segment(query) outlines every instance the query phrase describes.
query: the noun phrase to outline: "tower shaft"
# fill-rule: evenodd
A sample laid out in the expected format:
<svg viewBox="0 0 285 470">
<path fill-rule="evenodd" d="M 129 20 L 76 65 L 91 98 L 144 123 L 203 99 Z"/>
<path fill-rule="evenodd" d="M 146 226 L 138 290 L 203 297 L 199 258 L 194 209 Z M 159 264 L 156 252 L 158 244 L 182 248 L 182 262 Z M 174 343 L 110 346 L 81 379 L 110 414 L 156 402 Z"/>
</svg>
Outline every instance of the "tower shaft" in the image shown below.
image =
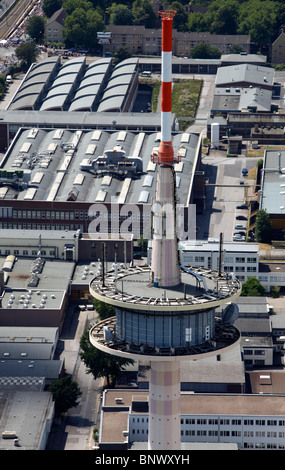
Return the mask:
<svg viewBox="0 0 285 470">
<path fill-rule="evenodd" d="M 149 450 L 164 450 L 169 449 L 176 450 L 180 450 L 181 446 L 180 427 L 180 362 L 178 360 L 173 362 L 167 361 L 151 361 L 151 367 L 149 389 L 149 431 L 148 446 Z"/>
</svg>

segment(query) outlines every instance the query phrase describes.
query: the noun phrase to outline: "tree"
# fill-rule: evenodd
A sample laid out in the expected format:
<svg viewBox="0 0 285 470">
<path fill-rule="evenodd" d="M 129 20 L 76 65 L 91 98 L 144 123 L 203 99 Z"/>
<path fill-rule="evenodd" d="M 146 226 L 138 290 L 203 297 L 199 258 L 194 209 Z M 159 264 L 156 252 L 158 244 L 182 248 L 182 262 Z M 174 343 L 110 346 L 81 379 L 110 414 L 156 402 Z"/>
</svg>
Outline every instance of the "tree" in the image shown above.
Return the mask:
<svg viewBox="0 0 285 470">
<path fill-rule="evenodd" d="M 114 51 L 113 57 L 113 61 L 114 65 L 118 64 L 118 63 L 131 57 L 132 55 L 128 48 L 123 46 L 118 48 Z"/>
<path fill-rule="evenodd" d="M 112 25 L 132 25 L 133 23 L 133 14 L 129 7 L 126 5 L 113 3 L 107 10 L 107 11 L 110 16 L 109 23 Z"/>
<path fill-rule="evenodd" d="M 260 296 L 264 295 L 266 291 L 265 287 L 261 284 L 257 278 L 253 277 L 248 277 L 247 281 L 245 281 L 242 285 L 241 297 L 242 296 Z"/>
<path fill-rule="evenodd" d="M 139 25 L 143 25 L 147 28 L 151 28 L 154 27 L 156 22 L 157 16 L 154 11 L 153 6 L 150 0 L 135 0 L 132 5 L 132 12 L 134 20 L 134 24 Z"/>
<path fill-rule="evenodd" d="M 36 16 L 36 15 L 31 17 L 28 21 L 26 28 L 26 32 L 34 42 L 39 44 L 43 42 L 44 36 L 44 31 L 45 21 L 43 17 L 41 16 Z"/>
<path fill-rule="evenodd" d="M 100 301 L 96 299 L 94 299 L 93 302 L 94 307 L 98 314 L 100 319 L 103 320 L 110 317 L 115 315 L 115 307 L 114 307 L 111 305 Z"/>
<path fill-rule="evenodd" d="M 182 3 L 181 2 L 176 0 L 172 3 L 171 4 L 169 8 L 172 10 L 176 11 L 176 13 L 173 19 L 173 27 L 179 31 L 184 31 L 188 28 L 186 26 L 188 18 L 188 15 Z"/>
<path fill-rule="evenodd" d="M 47 18 L 49 18 L 58 10 L 62 7 L 62 0 L 43 0 L 42 8 L 44 13 Z"/>
<path fill-rule="evenodd" d="M 212 34 L 236 34 L 237 28 L 237 23 L 239 7 L 239 3 L 235 0 L 216 0 L 212 2 L 207 13 L 209 27 Z M 209 21 L 210 17 L 212 19 Z"/>
<path fill-rule="evenodd" d="M 53 381 L 48 390 L 53 394 L 53 398 L 55 401 L 55 411 L 59 414 L 65 413 L 69 409 L 78 405 L 78 400 L 82 394 L 77 383 L 72 380 L 70 376 L 66 376 L 62 378 Z"/>
<path fill-rule="evenodd" d="M 240 4 L 239 10 L 237 34 L 249 34 L 252 42 L 260 46 L 270 44 L 272 35 L 276 27 L 277 23 L 278 13 L 280 6 L 279 2 L 277 2 L 270 0 L 249 0 Z"/>
<path fill-rule="evenodd" d="M 82 336 L 80 342 L 80 346 L 81 350 L 80 355 L 81 359 L 84 363 L 87 369 L 87 374 L 91 373 L 93 375 L 94 379 L 106 377 L 108 387 L 112 386 L 115 382 L 116 377 L 121 371 L 124 367 L 135 362 L 131 359 L 126 359 L 108 354 L 101 351 L 96 348 L 90 343 L 89 336 L 89 332 L 87 329 Z"/>
<path fill-rule="evenodd" d="M 273 298 L 278 298 L 279 296 L 280 290 L 280 286 L 278 286 L 274 285 L 276 286 L 271 286 L 270 293 Z"/>
<path fill-rule="evenodd" d="M 218 48 L 210 46 L 211 45 L 204 43 L 202 43 L 197 45 L 192 49 L 191 50 L 190 54 L 192 58 L 197 58 L 202 59 L 207 58 L 211 59 L 220 58 L 221 54 L 221 53 Z"/>
<path fill-rule="evenodd" d="M 188 17 L 187 26 L 187 30 L 191 32 L 201 32 L 208 31 L 209 27 L 208 28 L 208 23 L 207 16 L 199 12 L 191 12 Z"/>
<path fill-rule="evenodd" d="M 230 46 L 228 50 L 229 54 L 240 54 L 243 50 L 243 46 L 239 44 L 234 44 Z"/>
<path fill-rule="evenodd" d="M 262 209 L 260 210 L 259 210 L 256 217 L 255 230 L 255 237 L 257 242 L 266 243 L 271 243 L 271 223 L 267 211 L 263 209 Z"/>
<path fill-rule="evenodd" d="M 75 9 L 81 8 L 86 11 L 89 9 L 93 8 L 93 5 L 91 1 L 85 0 L 63 0 L 63 4 L 62 5 L 67 15 L 69 15 L 73 13 Z"/>
<path fill-rule="evenodd" d="M 29 42 L 21 44 L 16 50 L 15 52 L 18 59 L 22 61 L 22 67 L 26 70 L 28 69 L 33 62 L 35 62 L 37 54 L 37 50 L 36 45 L 33 41 L 29 41 Z"/>
<path fill-rule="evenodd" d="M 141 249 L 141 252 L 144 254 L 148 253 L 147 252 L 148 240 L 143 237 L 143 235 L 139 235 L 141 236 L 139 237 L 137 243 L 138 241 L 138 245 Z"/>
<path fill-rule="evenodd" d="M 92 7 L 86 10 L 82 8 L 76 8 L 71 14 L 67 16 L 65 23 L 65 27 L 63 31 L 63 35 L 66 42 L 68 46 L 83 47 L 89 49 L 94 49 L 97 45 L 97 32 L 104 30 L 104 24 L 102 16 Z"/>
</svg>

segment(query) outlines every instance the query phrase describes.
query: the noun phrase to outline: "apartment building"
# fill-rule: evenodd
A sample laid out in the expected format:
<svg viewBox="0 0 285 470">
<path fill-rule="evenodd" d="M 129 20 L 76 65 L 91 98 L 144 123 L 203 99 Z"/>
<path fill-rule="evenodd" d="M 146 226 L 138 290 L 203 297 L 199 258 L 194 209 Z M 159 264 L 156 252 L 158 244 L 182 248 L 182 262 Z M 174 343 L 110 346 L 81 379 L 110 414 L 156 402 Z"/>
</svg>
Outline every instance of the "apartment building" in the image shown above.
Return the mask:
<svg viewBox="0 0 285 470">
<path fill-rule="evenodd" d="M 56 42 L 58 43 L 63 41 L 63 31 L 65 23 L 66 15 L 66 14 L 63 8 L 62 8 L 58 10 L 48 19 L 48 20 L 45 25 L 45 37 L 46 41 L 51 42 Z"/>
<path fill-rule="evenodd" d="M 134 54 L 161 55 L 161 29 L 148 29 L 144 26 L 136 25 L 127 26 L 113 25 L 109 25 L 108 28 L 111 33 L 111 40 L 110 49 L 112 52 L 121 47 L 126 47 Z M 250 35 L 212 35 L 208 32 L 180 32 L 173 28 L 173 54 L 180 57 L 189 56 L 192 48 L 199 44 L 206 43 L 213 47 L 218 48 L 222 54 L 228 54 L 230 45 L 237 44 L 242 46 L 244 52 L 250 53 Z"/>
</svg>

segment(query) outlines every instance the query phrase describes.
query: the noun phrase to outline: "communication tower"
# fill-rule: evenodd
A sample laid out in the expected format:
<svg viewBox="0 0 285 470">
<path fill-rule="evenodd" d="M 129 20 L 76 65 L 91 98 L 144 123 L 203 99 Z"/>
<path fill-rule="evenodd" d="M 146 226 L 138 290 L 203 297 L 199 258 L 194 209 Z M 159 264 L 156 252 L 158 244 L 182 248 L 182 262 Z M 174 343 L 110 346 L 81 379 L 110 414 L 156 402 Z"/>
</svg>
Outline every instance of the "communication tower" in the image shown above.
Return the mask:
<svg viewBox="0 0 285 470">
<path fill-rule="evenodd" d="M 161 141 L 157 155 L 151 157 L 158 164 L 155 200 L 153 208 L 153 226 L 151 266 L 118 267 L 116 264 L 113 269 L 94 278 L 90 283 L 90 293 L 94 298 L 114 306 L 116 310 L 116 316 L 100 322 L 90 329 L 90 341 L 97 348 L 109 354 L 150 363 L 149 397 L 149 417 L 148 446 L 149 450 L 181 450 L 180 409 L 180 362 L 195 360 L 217 355 L 236 346 L 240 340 L 240 336 L 232 321 L 228 321 L 229 313 L 220 320 L 215 319 L 215 309 L 223 304 L 231 304 L 240 294 L 241 286 L 238 280 L 219 271 L 201 268 L 187 268 L 180 265 L 176 231 L 176 190 L 174 165 L 178 159 L 174 156 L 171 133 L 171 115 L 172 23 L 175 11 L 168 10 L 159 12 L 162 20 L 162 75 L 161 116 Z"/>
</svg>

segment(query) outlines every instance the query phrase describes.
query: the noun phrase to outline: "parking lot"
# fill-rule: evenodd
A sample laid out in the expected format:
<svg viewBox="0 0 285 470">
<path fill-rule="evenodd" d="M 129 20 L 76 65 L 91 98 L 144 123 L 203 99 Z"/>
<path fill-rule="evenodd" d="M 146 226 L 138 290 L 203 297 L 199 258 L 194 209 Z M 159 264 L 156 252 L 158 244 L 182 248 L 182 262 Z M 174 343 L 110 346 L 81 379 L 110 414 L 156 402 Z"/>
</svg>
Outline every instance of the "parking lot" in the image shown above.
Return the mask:
<svg viewBox="0 0 285 470">
<path fill-rule="evenodd" d="M 247 227 L 248 209 L 237 207 L 244 204 L 246 186 L 254 182 L 246 178 L 242 175 L 242 168 L 249 170 L 255 166 L 258 159 L 254 158 L 248 158 L 241 156 L 234 158 L 226 157 L 225 152 L 217 150 L 211 150 L 210 155 L 203 158 L 203 164 L 207 180 L 206 191 L 206 199 L 205 214 L 197 216 L 198 236 L 199 239 L 218 238 L 222 232 L 224 241 L 231 241 L 235 238 L 236 241 L 243 241 L 243 235 L 237 233 L 245 231 L 242 227 Z"/>
</svg>

